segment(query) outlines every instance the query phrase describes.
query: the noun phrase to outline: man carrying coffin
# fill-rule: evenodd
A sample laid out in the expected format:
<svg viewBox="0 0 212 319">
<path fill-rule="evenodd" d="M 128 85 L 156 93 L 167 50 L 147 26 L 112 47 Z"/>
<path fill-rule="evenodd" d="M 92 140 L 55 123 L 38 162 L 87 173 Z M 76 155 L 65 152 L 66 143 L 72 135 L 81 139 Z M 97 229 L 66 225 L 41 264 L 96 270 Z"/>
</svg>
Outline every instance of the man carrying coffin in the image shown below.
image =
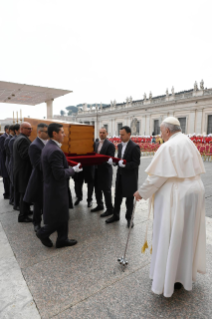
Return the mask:
<svg viewBox="0 0 212 319">
<path fill-rule="evenodd" d="M 64 130 L 62 125 L 57 123 L 51 123 L 48 128 L 48 134 L 50 139 L 42 151 L 41 159 L 43 174 L 43 217 L 45 226 L 39 229 L 36 233 L 37 237 L 41 240 L 42 244 L 48 247 L 52 247 L 53 244 L 49 237 L 56 230 L 58 235 L 56 243 L 56 248 L 75 245 L 77 241 L 73 239 L 68 239 L 68 230 L 69 208 L 73 208 L 72 200 L 69 185 L 69 179 L 77 172 L 82 171 L 79 164 L 73 167 L 74 168 L 69 167 L 65 156 L 62 150 L 60 149 L 65 136 Z"/>
<path fill-rule="evenodd" d="M 10 140 L 12 139 L 15 133 L 14 129 L 14 125 L 11 125 L 9 128 L 9 136 L 5 139 L 4 144 L 4 146 L 6 154 L 6 160 L 5 164 L 8 174 L 10 181 L 10 199 L 9 204 L 12 205 L 14 204 L 14 191 L 10 176 L 11 176 L 10 158 L 10 154 L 9 145 Z"/>
<path fill-rule="evenodd" d="M 48 125 L 43 123 L 39 123 L 37 127 L 37 138 L 30 144 L 29 151 L 29 155 L 31 163 L 33 168 L 24 197 L 24 201 L 29 203 L 33 203 L 34 207 L 33 216 L 33 221 L 35 233 L 36 231 L 41 228 L 41 220 L 43 205 L 43 178 L 41 160 L 41 156 L 42 150 L 46 144 L 48 140 Z"/>
<path fill-rule="evenodd" d="M 112 165 L 112 160 L 108 163 L 104 163 L 95 167 L 95 192 L 97 203 L 97 207 L 91 210 L 91 212 L 96 212 L 101 210 L 103 209 L 102 192 L 104 195 L 106 207 L 107 208 L 105 212 L 100 215 L 101 217 L 105 217 L 113 214 L 112 197 L 111 195 L 112 177 L 113 170 L 111 165 L 109 163 L 111 162 Z M 107 133 L 108 135 L 106 128 L 102 127 L 99 131 L 99 136 L 100 140 L 97 142 L 95 142 L 95 152 L 101 154 L 107 155 L 113 157 L 114 157 L 115 152 L 115 148 L 114 144 L 107 139 Z"/>
<path fill-rule="evenodd" d="M 23 200 L 28 183 L 31 174 L 32 168 L 28 152 L 31 142 L 29 138 L 31 134 L 32 129 L 31 124 L 27 122 L 23 122 L 20 126 L 20 132 L 19 136 L 15 139 L 13 147 L 13 155 L 14 163 L 13 167 L 14 181 L 14 188 L 18 193 L 20 197 L 20 213 L 18 217 L 18 222 L 32 222 L 32 219 L 28 215 L 30 212 L 30 205 Z"/>
<path fill-rule="evenodd" d="M 152 286 L 152 291 L 157 294 L 164 294 L 165 297 L 171 297 L 174 291 L 174 288 L 178 289 L 183 285 L 186 290 L 192 290 L 192 281 L 196 281 L 196 276 L 197 272 L 206 273 L 206 240 L 205 217 L 205 193 L 203 184 L 200 177 L 205 171 L 201 156 L 193 142 L 186 136 L 181 133 L 180 123 L 177 118 L 172 117 L 168 117 L 161 123 L 161 133 L 162 137 L 165 142 L 158 150 L 146 170 L 148 176 L 145 182 L 134 195 L 137 200 L 150 198 L 154 212 L 152 251 L 152 257 L 150 271 L 150 278 L 153 279 Z M 148 247 L 147 240 L 143 246 L 143 251 Z"/>
<path fill-rule="evenodd" d="M 120 220 L 120 210 L 123 197 L 126 197 L 126 207 L 127 211 L 125 216 L 127 220 L 127 227 L 130 228 L 130 222 L 133 209 L 133 202 L 134 198 L 133 195 L 137 189 L 138 185 L 138 170 L 140 163 L 140 147 L 130 139 L 131 133 L 131 129 L 127 126 L 123 126 L 120 131 L 120 136 L 122 143 L 118 145 L 118 158 L 122 158 L 118 163 L 118 167 L 116 179 L 115 200 L 115 205 L 113 213 L 113 216 L 107 219 L 105 223 L 111 223 Z M 126 160 L 126 164 L 124 164 L 124 159 Z"/>
</svg>

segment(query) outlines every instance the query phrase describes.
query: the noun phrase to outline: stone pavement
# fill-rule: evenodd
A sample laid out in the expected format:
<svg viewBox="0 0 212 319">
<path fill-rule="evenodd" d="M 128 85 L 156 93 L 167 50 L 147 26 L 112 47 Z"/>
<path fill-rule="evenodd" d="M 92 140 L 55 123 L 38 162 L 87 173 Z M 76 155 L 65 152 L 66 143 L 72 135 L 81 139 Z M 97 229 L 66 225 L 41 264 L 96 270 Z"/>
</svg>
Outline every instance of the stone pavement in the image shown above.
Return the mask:
<svg viewBox="0 0 212 319">
<path fill-rule="evenodd" d="M 117 258 L 123 255 L 128 231 L 124 215 L 125 207 L 123 202 L 122 209 L 122 216 L 120 222 L 108 225 L 99 217 L 99 213 L 90 213 L 86 206 L 86 187 L 84 187 L 84 199 L 76 209 L 70 211 L 69 236 L 78 240 L 78 244 L 74 247 L 58 249 L 44 247 L 35 235 L 32 224 L 22 224 L 17 222 L 18 212 L 12 210 L 12 206 L 0 196 L 0 284 L 0 318 L 29 319 L 45 318 L 64 319 L 78 319 L 90 318 L 94 319 L 145 318 L 212 318 L 212 245 L 212 225 L 211 218 L 207 218 L 207 275 L 198 274 L 197 282 L 193 284 L 193 290 L 189 293 L 183 289 L 176 291 L 171 298 L 156 295 L 151 292 L 151 281 L 148 276 L 150 259 L 149 249 L 145 254 L 140 254 L 144 239 L 147 219 L 147 203 L 143 200 L 136 206 L 135 225 L 132 231 L 127 257 L 130 263 L 125 270 L 118 264 Z M 3 185 L 0 179 L 0 194 L 3 194 Z M 55 244 L 56 233 L 50 237 Z M 151 227 L 149 227 L 148 238 L 151 239 Z M 73 189 L 73 181 L 70 181 L 71 189 Z"/>
</svg>

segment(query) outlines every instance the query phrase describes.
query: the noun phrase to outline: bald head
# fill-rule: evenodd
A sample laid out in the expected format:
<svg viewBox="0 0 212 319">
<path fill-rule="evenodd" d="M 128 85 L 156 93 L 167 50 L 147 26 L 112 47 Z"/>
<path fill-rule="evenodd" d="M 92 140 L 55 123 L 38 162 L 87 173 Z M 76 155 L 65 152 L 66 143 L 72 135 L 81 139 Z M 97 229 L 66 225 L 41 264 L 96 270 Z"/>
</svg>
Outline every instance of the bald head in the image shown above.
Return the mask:
<svg viewBox="0 0 212 319">
<path fill-rule="evenodd" d="M 22 124 L 21 122 L 20 129 L 21 133 L 29 137 L 31 134 L 32 129 L 31 124 L 27 122 L 23 122 Z"/>
</svg>

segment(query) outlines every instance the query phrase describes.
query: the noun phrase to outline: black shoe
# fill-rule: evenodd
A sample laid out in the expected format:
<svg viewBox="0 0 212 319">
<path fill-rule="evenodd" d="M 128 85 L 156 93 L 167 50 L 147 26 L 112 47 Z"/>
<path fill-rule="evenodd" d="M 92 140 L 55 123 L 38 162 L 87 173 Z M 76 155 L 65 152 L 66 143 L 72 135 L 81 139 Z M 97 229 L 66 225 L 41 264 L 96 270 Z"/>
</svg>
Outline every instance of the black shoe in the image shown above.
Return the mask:
<svg viewBox="0 0 212 319">
<path fill-rule="evenodd" d="M 40 230 L 41 228 L 40 224 L 36 224 L 38 225 L 34 225 L 34 231 L 36 232 Z"/>
<path fill-rule="evenodd" d="M 81 199 L 77 199 L 74 204 L 76 206 L 80 203 Z"/>
<path fill-rule="evenodd" d="M 182 288 L 182 284 L 178 282 L 177 281 L 174 285 L 174 289 L 178 289 L 177 290 Z"/>
<path fill-rule="evenodd" d="M 17 211 L 20 211 L 20 207 L 18 206 L 13 206 L 13 209 Z"/>
<path fill-rule="evenodd" d="M 105 217 L 109 216 L 113 214 L 113 213 L 112 209 L 111 211 L 106 210 L 105 212 L 100 215 L 100 217 Z"/>
<path fill-rule="evenodd" d="M 8 203 L 13 206 L 15 204 L 11 201 Z"/>
<path fill-rule="evenodd" d="M 5 201 L 6 199 L 10 199 L 10 196 L 9 195 L 5 195 L 4 197 Z"/>
<path fill-rule="evenodd" d="M 88 201 L 87 206 L 89 209 L 92 205 L 92 201 Z"/>
<path fill-rule="evenodd" d="M 27 216 L 21 217 L 23 216 L 19 217 L 21 216 L 18 217 L 18 222 L 23 222 L 28 223 L 33 221 L 32 218 L 31 218 Z"/>
<path fill-rule="evenodd" d="M 112 223 L 118 221 L 119 221 L 119 217 L 118 217 L 114 215 L 113 216 L 109 218 L 104 222 L 108 223 Z"/>
<path fill-rule="evenodd" d="M 127 228 L 130 228 L 130 220 L 127 220 Z M 135 227 L 134 226 L 134 222 L 132 222 L 131 228 Z"/>
<path fill-rule="evenodd" d="M 33 214 L 33 211 L 29 210 L 27 213 L 28 216 Z"/>
<path fill-rule="evenodd" d="M 97 212 L 102 210 L 105 208 L 102 206 L 97 206 L 97 207 L 91 210 L 91 212 Z"/>
<path fill-rule="evenodd" d="M 48 238 L 42 238 L 38 233 L 37 231 L 36 235 L 41 241 L 44 246 L 48 247 L 52 247 L 53 245 L 52 240 L 51 242 L 50 238 L 46 237 Z"/>
<path fill-rule="evenodd" d="M 78 243 L 77 242 L 77 241 L 73 239 L 67 239 L 67 240 L 59 242 L 56 242 L 56 248 L 60 248 L 68 246 L 72 246 Z"/>
</svg>

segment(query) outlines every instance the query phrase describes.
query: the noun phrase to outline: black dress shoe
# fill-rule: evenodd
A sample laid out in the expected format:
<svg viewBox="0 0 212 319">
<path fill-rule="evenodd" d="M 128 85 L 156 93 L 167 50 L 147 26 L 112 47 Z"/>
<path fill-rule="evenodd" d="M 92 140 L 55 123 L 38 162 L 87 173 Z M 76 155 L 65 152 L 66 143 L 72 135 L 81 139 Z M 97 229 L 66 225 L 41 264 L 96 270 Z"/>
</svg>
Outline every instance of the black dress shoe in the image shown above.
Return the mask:
<svg viewBox="0 0 212 319">
<path fill-rule="evenodd" d="M 72 246 L 78 243 L 77 242 L 77 241 L 73 239 L 67 239 L 67 240 L 59 242 L 56 242 L 56 248 L 60 248 L 68 246 Z"/>
<path fill-rule="evenodd" d="M 10 199 L 10 196 L 9 195 L 5 195 L 4 197 L 5 201 L 6 199 Z"/>
<path fill-rule="evenodd" d="M 52 247 L 53 245 L 52 240 L 51 242 L 50 238 L 46 237 L 48 238 L 42 238 L 38 233 L 37 231 L 36 235 L 41 241 L 44 246 L 48 247 Z"/>
<path fill-rule="evenodd" d="M 130 228 L 130 220 L 127 220 L 127 228 Z M 132 222 L 131 228 L 135 227 L 134 226 L 134 222 Z"/>
<path fill-rule="evenodd" d="M 76 206 L 80 203 L 81 199 L 77 199 L 74 204 Z"/>
<path fill-rule="evenodd" d="M 31 218 L 27 216 L 21 217 L 19 215 L 18 220 L 18 222 L 23 222 L 28 223 L 33 221 L 32 218 Z"/>
<path fill-rule="evenodd" d="M 13 206 L 13 209 L 17 211 L 20 211 L 20 207 L 18 206 Z"/>
<path fill-rule="evenodd" d="M 91 212 L 97 212 L 102 210 L 105 208 L 102 206 L 97 206 L 97 207 L 91 210 Z"/>
<path fill-rule="evenodd" d="M 87 206 L 89 209 L 92 205 L 92 201 L 88 201 Z"/>
<path fill-rule="evenodd" d="M 8 203 L 13 206 L 15 204 L 11 201 Z"/>
<path fill-rule="evenodd" d="M 178 282 L 177 281 L 174 285 L 174 289 L 181 289 L 182 288 L 182 284 Z"/>
<path fill-rule="evenodd" d="M 104 222 L 108 223 L 112 223 L 118 221 L 119 221 L 119 217 L 118 217 L 114 215 L 113 216 L 109 218 Z"/>
<path fill-rule="evenodd" d="M 40 224 L 36 224 L 38 225 L 34 225 L 34 231 L 36 232 L 40 230 L 41 228 Z"/>
<path fill-rule="evenodd" d="M 100 215 L 100 217 L 105 217 L 109 216 L 113 214 L 113 213 L 112 209 L 111 211 L 106 210 L 105 212 Z"/>
<path fill-rule="evenodd" d="M 33 211 L 29 210 L 27 213 L 27 215 L 32 215 L 33 213 Z"/>
</svg>

